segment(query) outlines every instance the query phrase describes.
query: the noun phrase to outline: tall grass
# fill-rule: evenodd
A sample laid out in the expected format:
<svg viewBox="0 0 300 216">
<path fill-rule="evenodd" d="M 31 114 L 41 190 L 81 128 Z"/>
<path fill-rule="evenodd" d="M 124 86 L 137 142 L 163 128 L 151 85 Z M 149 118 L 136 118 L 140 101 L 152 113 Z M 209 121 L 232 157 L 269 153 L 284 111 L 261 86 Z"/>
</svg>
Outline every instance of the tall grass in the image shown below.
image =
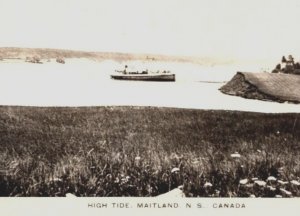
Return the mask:
<svg viewBox="0 0 300 216">
<path fill-rule="evenodd" d="M 9 107 L 0 107 L 0 196 L 63 196 L 67 193 L 72 193 L 78 196 L 157 196 L 181 185 L 186 196 L 257 197 L 285 197 L 300 196 L 300 188 L 298 184 L 300 175 L 300 114 L 267 114 L 227 111 L 213 111 L 143 107 L 97 107 L 67 108 Z"/>
</svg>

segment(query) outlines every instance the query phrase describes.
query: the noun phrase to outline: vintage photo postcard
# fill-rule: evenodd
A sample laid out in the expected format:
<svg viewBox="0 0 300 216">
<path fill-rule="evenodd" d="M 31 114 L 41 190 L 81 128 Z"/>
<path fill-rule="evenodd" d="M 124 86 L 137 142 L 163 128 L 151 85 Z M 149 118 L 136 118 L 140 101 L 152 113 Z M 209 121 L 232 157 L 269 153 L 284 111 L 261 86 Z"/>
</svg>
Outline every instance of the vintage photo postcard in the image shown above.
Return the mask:
<svg viewBox="0 0 300 216">
<path fill-rule="evenodd" d="M 284 214 L 295 215 L 299 212 L 300 182 L 300 48 L 299 39 L 300 1 L 295 0 L 115 0 L 0 0 L 0 208 L 4 215 L 108 215 L 127 214 L 135 215 L 172 214 L 179 215 L 216 214 L 229 215 Z"/>
</svg>

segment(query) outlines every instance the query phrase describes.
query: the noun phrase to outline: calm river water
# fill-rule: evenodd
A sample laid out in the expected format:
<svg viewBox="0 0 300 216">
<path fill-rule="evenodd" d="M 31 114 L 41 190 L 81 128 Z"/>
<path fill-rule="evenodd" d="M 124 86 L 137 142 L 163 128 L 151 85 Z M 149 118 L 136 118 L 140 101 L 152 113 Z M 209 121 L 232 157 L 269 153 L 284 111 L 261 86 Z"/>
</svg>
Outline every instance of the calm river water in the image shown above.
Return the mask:
<svg viewBox="0 0 300 216">
<path fill-rule="evenodd" d="M 237 70 L 244 71 L 258 71 L 257 67 L 234 65 L 212 66 L 202 66 L 193 64 L 181 63 L 152 63 L 134 62 L 120 63 L 112 61 L 94 62 L 87 60 L 74 60 L 67 60 L 65 65 L 54 62 L 39 64 L 35 64 L 20 62 L 0 62 L 0 105 L 58 106 L 87 106 L 120 105 L 154 106 L 205 109 L 219 109 L 264 112 L 300 112 L 300 105 L 290 104 L 282 104 L 274 102 L 267 102 L 255 100 L 251 100 L 223 94 L 218 90 L 224 83 L 232 78 Z M 124 81 L 111 80 L 109 75 L 116 69 L 122 69 L 126 63 L 134 70 L 138 69 L 161 70 L 170 70 L 176 74 L 176 82 L 158 82 Z"/>
</svg>

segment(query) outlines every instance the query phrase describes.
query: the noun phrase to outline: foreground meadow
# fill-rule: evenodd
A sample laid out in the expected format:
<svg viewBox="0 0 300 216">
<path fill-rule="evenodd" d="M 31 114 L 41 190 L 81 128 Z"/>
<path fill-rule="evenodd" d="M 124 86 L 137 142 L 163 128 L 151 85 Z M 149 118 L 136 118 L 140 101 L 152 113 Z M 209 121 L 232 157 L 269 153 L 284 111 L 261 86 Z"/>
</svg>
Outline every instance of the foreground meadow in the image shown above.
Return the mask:
<svg viewBox="0 0 300 216">
<path fill-rule="evenodd" d="M 291 197 L 300 196 L 300 114 L 269 114 L 227 111 L 216 111 L 142 107 L 96 107 L 62 108 L 12 107 L 2 106 L 0 110 L 0 196 L 65 196 L 68 192 L 78 196 L 156 196 L 181 186 L 184 194 L 189 197 Z"/>
</svg>

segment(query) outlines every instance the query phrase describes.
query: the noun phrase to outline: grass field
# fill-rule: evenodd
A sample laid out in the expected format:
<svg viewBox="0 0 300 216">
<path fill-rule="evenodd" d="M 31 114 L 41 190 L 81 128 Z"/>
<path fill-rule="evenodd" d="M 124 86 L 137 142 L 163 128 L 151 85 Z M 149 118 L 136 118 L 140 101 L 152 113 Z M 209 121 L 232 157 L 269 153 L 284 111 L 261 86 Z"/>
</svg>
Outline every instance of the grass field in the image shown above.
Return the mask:
<svg viewBox="0 0 300 216">
<path fill-rule="evenodd" d="M 215 111 L 141 107 L 107 107 L 57 108 L 13 107 L 1 106 L 0 111 L 0 196 L 65 196 L 66 192 L 79 196 L 157 196 L 181 185 L 186 196 L 199 197 L 287 197 L 300 196 L 300 114 L 269 114 L 226 111 Z"/>
</svg>

